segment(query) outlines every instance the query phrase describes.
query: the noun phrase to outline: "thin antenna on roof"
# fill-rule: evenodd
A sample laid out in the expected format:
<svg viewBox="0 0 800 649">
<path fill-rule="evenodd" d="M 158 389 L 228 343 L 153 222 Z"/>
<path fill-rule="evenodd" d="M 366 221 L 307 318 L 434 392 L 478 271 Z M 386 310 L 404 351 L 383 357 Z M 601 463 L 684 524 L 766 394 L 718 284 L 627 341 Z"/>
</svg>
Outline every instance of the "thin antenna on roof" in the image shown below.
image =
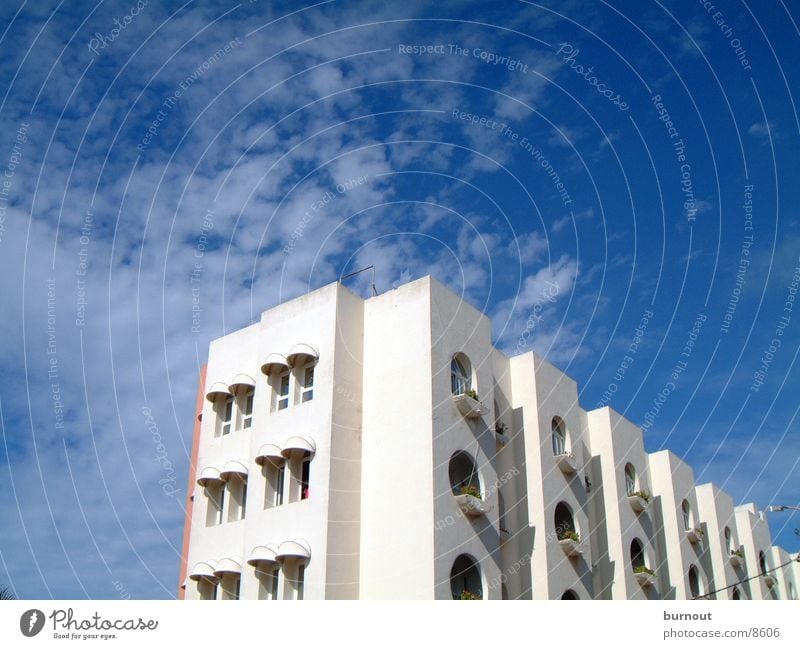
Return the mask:
<svg viewBox="0 0 800 649">
<path fill-rule="evenodd" d="M 378 294 L 375 284 L 375 268 L 374 264 L 369 266 L 355 271 L 343 276 L 339 278 L 340 283 L 345 279 L 349 278 L 356 275 L 368 270 L 372 270 L 372 277 L 371 284 L 373 296 L 377 296 Z"/>
</svg>

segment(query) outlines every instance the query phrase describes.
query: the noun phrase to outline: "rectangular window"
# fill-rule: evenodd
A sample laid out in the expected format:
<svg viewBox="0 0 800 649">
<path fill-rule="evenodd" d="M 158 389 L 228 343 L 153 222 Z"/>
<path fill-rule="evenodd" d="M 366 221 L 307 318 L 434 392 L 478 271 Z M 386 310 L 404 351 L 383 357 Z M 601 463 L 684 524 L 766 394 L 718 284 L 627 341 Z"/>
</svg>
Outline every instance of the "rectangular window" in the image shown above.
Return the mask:
<svg viewBox="0 0 800 649">
<path fill-rule="evenodd" d="M 281 505 L 283 502 L 283 495 L 285 476 L 285 464 L 282 460 L 278 462 L 270 460 L 264 461 L 264 472 L 266 480 L 266 488 L 264 498 L 264 508 L 269 508 Z"/>
<path fill-rule="evenodd" d="M 305 367 L 304 370 L 303 380 L 301 394 L 301 401 L 306 402 L 313 399 L 314 373 L 314 365 L 310 364 Z"/>
<path fill-rule="evenodd" d="M 301 499 L 308 499 L 309 495 L 310 464 L 311 460 L 310 458 L 305 458 L 302 463 L 301 472 Z"/>
<path fill-rule="evenodd" d="M 296 591 L 296 600 L 303 600 L 304 596 L 304 579 L 305 565 L 300 563 L 297 568 Z"/>
<path fill-rule="evenodd" d="M 207 509 L 206 526 L 213 526 L 221 524 L 222 520 L 224 501 L 225 488 L 223 483 L 215 482 L 205 487 L 205 493 L 207 497 Z"/>
<path fill-rule="evenodd" d="M 247 483 L 245 479 L 234 476 L 227 483 L 227 487 L 229 492 L 228 522 L 233 522 L 244 519 L 245 513 L 246 501 Z"/>
<path fill-rule="evenodd" d="M 304 595 L 304 580 L 305 566 L 301 561 L 295 560 L 288 560 L 283 563 L 283 567 L 285 583 L 283 597 L 286 600 L 302 600 Z"/>
<path fill-rule="evenodd" d="M 243 428 L 246 429 L 252 427 L 252 418 L 254 397 L 254 393 L 252 391 L 246 395 L 245 400 L 243 412 Z"/>
<path fill-rule="evenodd" d="M 231 424 L 233 408 L 233 401 L 232 397 L 227 397 L 224 402 L 224 406 L 223 410 L 224 412 L 222 420 L 222 432 L 221 430 L 223 436 L 229 434 L 231 431 Z"/>
<path fill-rule="evenodd" d="M 201 579 L 198 583 L 199 599 L 204 600 L 215 600 L 217 596 L 217 585 L 214 583 L 205 579 Z"/>
<path fill-rule="evenodd" d="M 279 382 L 277 406 L 277 410 L 282 410 L 289 407 L 290 385 L 290 375 L 288 371 L 283 373 L 279 377 Z"/>
<path fill-rule="evenodd" d="M 259 591 L 258 598 L 261 600 L 274 600 L 278 599 L 279 585 L 280 567 L 276 565 L 255 572 L 259 582 Z"/>
<path fill-rule="evenodd" d="M 236 397 L 237 405 L 236 430 L 249 429 L 252 425 L 252 421 L 254 394 L 253 389 L 238 393 L 237 398 Z"/>
<path fill-rule="evenodd" d="M 271 575 L 270 594 L 270 599 L 277 600 L 279 595 L 280 568 L 281 567 L 276 565 L 272 569 Z"/>
<path fill-rule="evenodd" d="M 221 582 L 222 588 L 222 594 L 221 599 L 226 600 L 238 600 L 240 596 L 240 576 L 235 574 L 225 574 Z"/>
<path fill-rule="evenodd" d="M 231 431 L 231 423 L 233 407 L 233 397 L 223 395 L 217 397 L 214 403 L 214 409 L 216 416 L 215 436 L 228 435 Z"/>
<path fill-rule="evenodd" d="M 283 500 L 285 477 L 285 464 L 281 464 L 276 471 L 275 489 L 274 498 L 274 506 L 279 506 L 283 504 Z"/>
</svg>

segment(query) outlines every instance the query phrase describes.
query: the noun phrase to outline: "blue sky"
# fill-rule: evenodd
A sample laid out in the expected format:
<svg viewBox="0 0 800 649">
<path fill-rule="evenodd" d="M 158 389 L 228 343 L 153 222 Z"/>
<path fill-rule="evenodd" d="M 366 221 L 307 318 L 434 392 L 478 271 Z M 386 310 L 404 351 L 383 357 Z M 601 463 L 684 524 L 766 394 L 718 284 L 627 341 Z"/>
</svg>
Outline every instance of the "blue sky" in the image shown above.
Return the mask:
<svg viewBox="0 0 800 649">
<path fill-rule="evenodd" d="M 492 317 L 497 345 L 509 353 L 535 348 L 578 381 L 585 409 L 606 402 L 646 429 L 646 449 L 670 448 L 694 467 L 698 482 L 714 481 L 740 502 L 800 503 L 797 356 L 800 309 L 788 301 L 800 280 L 797 154 L 800 132 L 794 89 L 800 87 L 800 11 L 790 3 L 698 2 L 438 2 L 205 3 L 3 3 L 0 9 L 0 219 L 0 411 L 0 579 L 26 598 L 174 597 L 176 587 L 196 379 L 210 340 L 254 321 L 264 309 L 374 262 L 379 291 L 432 273 Z M 800 518 L 771 513 L 772 534 L 787 550 L 798 551 Z"/>
</svg>

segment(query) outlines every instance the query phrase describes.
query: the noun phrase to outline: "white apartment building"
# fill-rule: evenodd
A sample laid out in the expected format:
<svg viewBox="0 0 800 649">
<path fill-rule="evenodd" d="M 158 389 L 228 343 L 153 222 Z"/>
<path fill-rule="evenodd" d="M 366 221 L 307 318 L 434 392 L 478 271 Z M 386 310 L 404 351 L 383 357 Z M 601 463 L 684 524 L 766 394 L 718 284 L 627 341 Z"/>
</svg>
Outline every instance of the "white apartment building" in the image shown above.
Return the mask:
<svg viewBox="0 0 800 649">
<path fill-rule="evenodd" d="M 337 282 L 263 312 L 259 322 L 212 342 L 199 389 L 179 595 L 188 599 L 684 599 L 699 597 L 726 599 L 795 599 L 800 581 L 800 563 L 772 544 L 764 515 L 752 505 L 734 506 L 729 496 L 712 484 L 695 486 L 692 469 L 668 451 L 646 453 L 640 428 L 608 407 L 586 412 L 579 406 L 577 384 L 533 351 L 508 357 L 492 346 L 490 319 L 434 279 L 426 277 L 364 301 Z"/>
</svg>

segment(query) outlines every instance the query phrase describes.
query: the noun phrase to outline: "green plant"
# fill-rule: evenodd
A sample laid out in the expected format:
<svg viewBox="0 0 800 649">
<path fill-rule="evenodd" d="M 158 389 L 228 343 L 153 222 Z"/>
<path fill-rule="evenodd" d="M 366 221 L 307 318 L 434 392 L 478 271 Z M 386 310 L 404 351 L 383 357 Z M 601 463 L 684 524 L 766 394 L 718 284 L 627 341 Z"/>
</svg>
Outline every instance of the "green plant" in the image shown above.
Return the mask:
<svg viewBox="0 0 800 649">
<path fill-rule="evenodd" d="M 465 589 L 462 592 L 459 597 L 459 600 L 477 600 L 482 599 L 477 595 L 470 591 Z"/>
<path fill-rule="evenodd" d="M 508 425 L 503 422 L 498 420 L 495 425 L 495 432 L 502 435 L 503 434 L 508 430 Z"/>
<path fill-rule="evenodd" d="M 580 536 L 577 532 L 572 530 L 567 530 L 569 531 L 564 532 L 560 535 L 559 540 L 571 540 L 577 543 L 581 542 L 580 541 Z"/>
<path fill-rule="evenodd" d="M 481 499 L 481 495 L 480 491 L 476 486 L 472 485 L 462 485 L 460 489 L 461 495 L 467 495 L 472 496 L 476 498 Z"/>
<path fill-rule="evenodd" d="M 466 389 L 463 394 L 477 401 L 478 400 L 478 396 L 477 392 L 473 389 Z"/>
<path fill-rule="evenodd" d="M 638 574 L 645 573 L 650 575 L 655 576 L 655 572 L 647 567 L 643 565 L 639 566 L 635 566 L 633 570 L 634 574 Z"/>
<path fill-rule="evenodd" d="M 651 496 L 649 492 L 645 490 L 639 490 L 630 495 L 635 496 L 637 496 L 643 500 L 646 502 L 644 503 L 649 503 L 651 499 Z"/>
<path fill-rule="evenodd" d="M 738 549 L 731 551 L 731 555 L 739 558 L 742 559 L 744 558 L 744 554 L 742 549 Z"/>
</svg>

